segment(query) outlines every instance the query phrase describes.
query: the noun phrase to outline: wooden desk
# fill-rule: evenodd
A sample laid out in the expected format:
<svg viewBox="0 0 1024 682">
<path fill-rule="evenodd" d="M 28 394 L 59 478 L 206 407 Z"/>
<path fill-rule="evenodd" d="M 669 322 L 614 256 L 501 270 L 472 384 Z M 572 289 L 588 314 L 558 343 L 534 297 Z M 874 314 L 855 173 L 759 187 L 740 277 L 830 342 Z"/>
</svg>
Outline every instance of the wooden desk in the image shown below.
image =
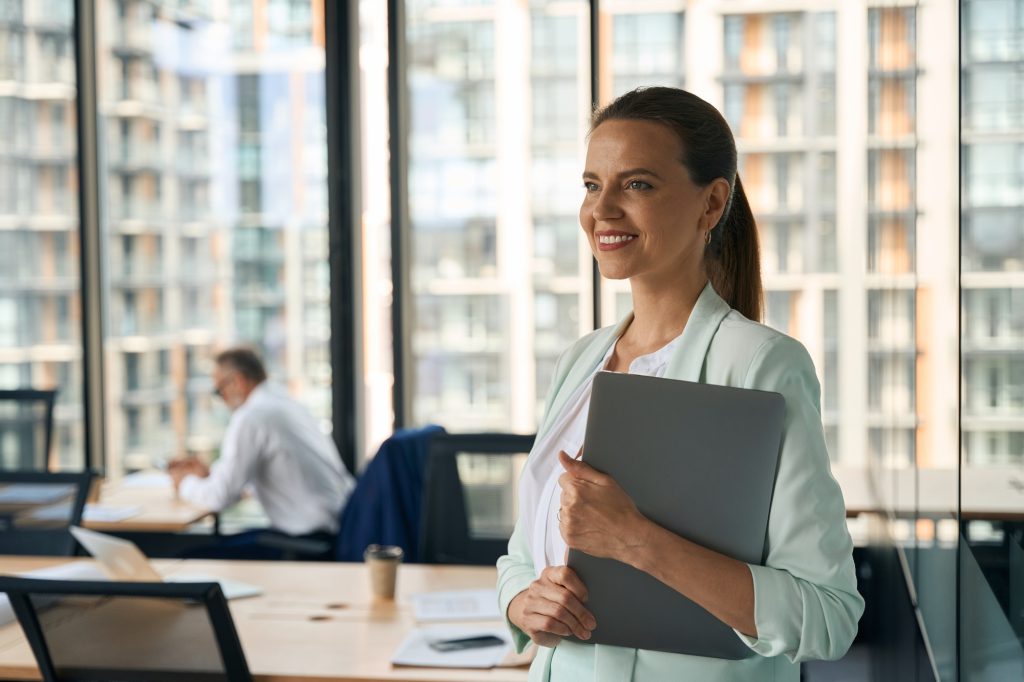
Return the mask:
<svg viewBox="0 0 1024 682">
<path fill-rule="evenodd" d="M 369 579 L 363 564 L 193 561 L 153 561 L 162 572 L 200 572 L 260 585 L 266 592 L 261 596 L 230 601 L 230 608 L 254 679 L 264 682 L 311 681 L 468 682 L 472 680 L 502 682 L 526 682 L 527 668 L 480 670 L 393 667 L 388 660 L 414 623 L 409 595 L 434 590 L 492 587 L 497 579 L 494 568 L 406 565 L 399 568 L 398 595 L 394 602 L 374 601 L 369 595 Z M 0 679 L 40 679 L 32 654 L 16 622 L 0 628 Z M 0 572 L 10 573 L 62 562 L 58 559 L 11 558 L 0 558 Z"/>
<path fill-rule="evenodd" d="M 120 521 L 85 521 L 83 525 L 88 528 L 101 531 L 142 532 L 159 532 L 176 533 L 185 531 L 190 525 L 212 515 L 211 511 L 177 499 L 170 484 L 166 486 L 139 486 L 125 485 L 123 481 L 103 483 L 100 492 L 99 504 L 123 507 L 140 507 L 140 513 Z"/>
</svg>

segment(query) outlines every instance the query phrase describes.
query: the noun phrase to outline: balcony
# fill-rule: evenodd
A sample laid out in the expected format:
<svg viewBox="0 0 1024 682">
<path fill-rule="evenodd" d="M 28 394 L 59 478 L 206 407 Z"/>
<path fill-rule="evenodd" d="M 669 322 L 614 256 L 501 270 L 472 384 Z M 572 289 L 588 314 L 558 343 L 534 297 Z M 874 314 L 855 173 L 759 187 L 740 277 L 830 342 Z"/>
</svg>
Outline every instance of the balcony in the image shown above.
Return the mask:
<svg viewBox="0 0 1024 682">
<path fill-rule="evenodd" d="M 122 337 L 135 336 L 152 336 L 163 334 L 167 328 L 161 315 L 139 315 L 129 312 L 122 312 L 119 314 L 115 313 L 111 317 L 111 334 Z"/>
<path fill-rule="evenodd" d="M 1024 104 L 1008 99 L 1003 101 L 987 103 L 983 102 L 972 102 L 967 104 L 962 121 L 964 132 L 968 131 L 981 133 L 1012 132 L 1024 130 Z"/>
<path fill-rule="evenodd" d="M 71 86 L 75 86 L 75 71 L 73 59 L 68 58 L 61 58 L 57 59 L 46 59 L 35 63 L 30 72 L 30 82 L 41 84 L 61 84 Z"/>
<path fill-rule="evenodd" d="M 148 58 L 152 56 L 154 40 L 151 23 L 136 20 L 124 22 L 115 32 L 112 46 L 114 55 L 123 59 L 129 59 Z"/>
<path fill-rule="evenodd" d="M 124 288 L 149 288 L 160 287 L 167 283 L 164 280 L 164 269 L 162 264 L 158 259 L 136 257 L 126 260 L 114 255 L 109 261 L 112 285 Z"/>
<path fill-rule="evenodd" d="M 114 196 L 110 196 L 107 205 L 109 220 L 118 222 L 135 221 L 150 223 L 158 223 L 164 220 L 166 215 L 159 201 L 139 199 L 124 199 Z"/>
<path fill-rule="evenodd" d="M 34 0 L 26 5 L 32 10 L 24 18 L 24 23 L 37 31 L 55 33 L 66 35 L 70 34 L 72 29 L 74 16 L 73 7 L 74 3 L 63 0 Z"/>
<path fill-rule="evenodd" d="M 968 32 L 964 62 L 1015 62 L 1024 60 L 1024 38 L 1020 31 L 1008 25 L 1003 29 L 996 31 L 972 31 Z"/>
<path fill-rule="evenodd" d="M 107 166 L 111 171 L 127 174 L 145 172 L 158 173 L 162 167 L 162 158 L 158 145 L 148 142 L 133 142 L 129 140 L 118 142 L 109 146 L 106 158 Z"/>
<path fill-rule="evenodd" d="M 179 150 L 176 161 L 177 170 L 180 175 L 201 178 L 210 176 L 210 159 L 208 154 L 203 150 L 197 151 Z"/>
<path fill-rule="evenodd" d="M 240 283 L 236 281 L 237 286 L 235 294 L 236 307 L 274 307 L 284 305 L 286 298 L 284 288 L 280 286 L 263 286 Z"/>
<path fill-rule="evenodd" d="M 1019 176 L 1013 173 L 990 173 L 972 173 L 967 176 L 966 204 L 973 207 L 996 207 L 1000 206 L 1015 207 L 1024 204 L 1024 184 Z"/>
<path fill-rule="evenodd" d="M 142 407 L 140 406 L 167 404 L 173 402 L 177 396 L 177 388 L 172 384 L 168 383 L 166 378 L 152 377 L 145 385 L 132 387 L 125 387 L 121 402 L 123 406 Z"/>
<path fill-rule="evenodd" d="M 121 81 L 111 94 L 111 98 L 113 105 L 112 113 L 117 116 L 130 117 L 151 114 L 162 106 L 158 84 L 154 81 L 141 78 L 133 78 L 127 81 Z"/>
</svg>

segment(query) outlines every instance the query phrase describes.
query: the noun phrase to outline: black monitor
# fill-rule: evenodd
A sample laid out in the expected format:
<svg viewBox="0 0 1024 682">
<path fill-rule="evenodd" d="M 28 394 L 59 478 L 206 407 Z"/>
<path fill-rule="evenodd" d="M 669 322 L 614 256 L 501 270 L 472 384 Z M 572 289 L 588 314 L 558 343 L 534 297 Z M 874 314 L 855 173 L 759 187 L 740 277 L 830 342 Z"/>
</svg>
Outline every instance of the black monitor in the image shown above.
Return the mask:
<svg viewBox="0 0 1024 682">
<path fill-rule="evenodd" d="M 246 681 L 252 680 L 226 600 L 218 583 L 153 583 L 47 580 L 0 576 L 0 592 L 6 592 L 35 657 L 44 681 L 79 682 L 103 680 L 129 680 L 133 682 Z"/>
</svg>

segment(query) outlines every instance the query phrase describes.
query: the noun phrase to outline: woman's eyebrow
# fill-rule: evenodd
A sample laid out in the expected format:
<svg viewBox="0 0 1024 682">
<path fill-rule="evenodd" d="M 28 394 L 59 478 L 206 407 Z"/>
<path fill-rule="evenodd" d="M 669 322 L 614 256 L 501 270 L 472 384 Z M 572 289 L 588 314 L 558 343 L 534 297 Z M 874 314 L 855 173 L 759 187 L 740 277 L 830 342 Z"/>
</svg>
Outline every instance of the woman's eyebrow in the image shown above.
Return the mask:
<svg viewBox="0 0 1024 682">
<path fill-rule="evenodd" d="M 624 170 L 616 174 L 616 177 L 622 177 L 634 175 L 647 175 L 658 179 L 662 179 L 660 175 L 655 172 L 645 168 L 639 167 Z M 590 171 L 584 171 L 582 176 L 584 180 L 593 179 L 598 179 L 598 175 Z"/>
</svg>

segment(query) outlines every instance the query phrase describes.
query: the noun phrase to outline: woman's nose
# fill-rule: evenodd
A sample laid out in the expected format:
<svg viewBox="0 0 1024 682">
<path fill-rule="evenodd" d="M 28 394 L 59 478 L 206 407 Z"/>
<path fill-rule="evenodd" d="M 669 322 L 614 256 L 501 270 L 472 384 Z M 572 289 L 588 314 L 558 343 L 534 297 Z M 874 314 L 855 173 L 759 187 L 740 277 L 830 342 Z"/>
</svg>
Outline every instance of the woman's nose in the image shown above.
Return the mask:
<svg viewBox="0 0 1024 682">
<path fill-rule="evenodd" d="M 603 190 L 598 195 L 592 207 L 592 214 L 595 220 L 601 221 L 606 220 L 610 220 L 622 217 L 622 209 L 617 197 L 613 191 L 609 190 Z"/>
</svg>

